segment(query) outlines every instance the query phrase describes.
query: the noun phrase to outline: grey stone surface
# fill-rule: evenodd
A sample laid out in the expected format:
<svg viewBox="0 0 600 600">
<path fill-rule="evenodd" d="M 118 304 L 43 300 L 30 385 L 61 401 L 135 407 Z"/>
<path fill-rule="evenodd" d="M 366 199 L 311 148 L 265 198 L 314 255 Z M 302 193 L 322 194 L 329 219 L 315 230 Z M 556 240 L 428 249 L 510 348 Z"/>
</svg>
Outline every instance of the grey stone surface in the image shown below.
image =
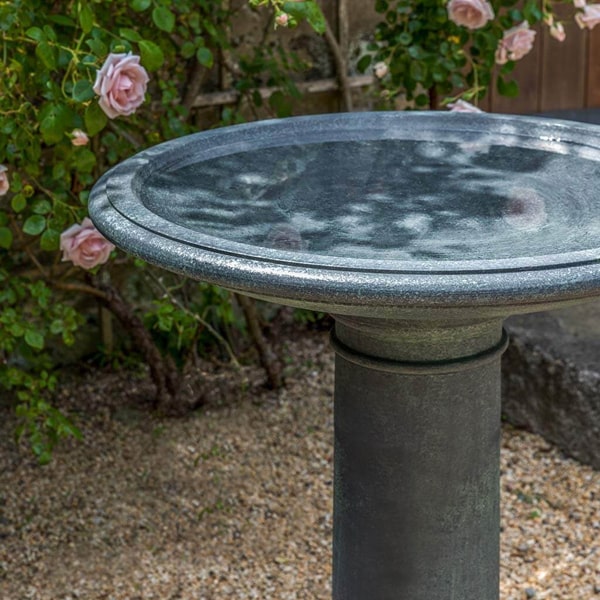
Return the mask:
<svg viewBox="0 0 600 600">
<path fill-rule="evenodd" d="M 512 339 L 503 359 L 503 413 L 511 423 L 533 430 L 559 446 L 568 455 L 600 469 L 600 302 L 591 302 L 576 306 L 548 312 L 514 317 L 508 320 L 506 327 Z M 594 109 L 559 111 L 545 113 L 540 116 L 600 124 L 600 108 Z"/>
<path fill-rule="evenodd" d="M 576 121 L 594 124 L 600 124 L 600 108 L 591 108 L 589 109 L 576 109 L 552 111 L 540 114 L 541 117 Z"/>
<path fill-rule="evenodd" d="M 210 131 L 164 143 L 134 156 L 104 175 L 91 192 L 89 213 L 97 228 L 117 246 L 165 268 L 274 302 L 342 314 L 402 318 L 454 320 L 487 319 L 557 307 L 558 303 L 600 296 L 600 214 L 597 210 L 597 166 L 600 162 L 600 127 L 534 118 L 430 112 L 390 113 L 381 112 L 326 115 L 269 121 Z"/>
<path fill-rule="evenodd" d="M 563 309 L 509 318 L 505 325 L 512 339 L 502 361 L 503 413 L 510 423 L 533 430 L 557 445 L 570 456 L 600 469 L 600 303 L 594 302 Z"/>
</svg>

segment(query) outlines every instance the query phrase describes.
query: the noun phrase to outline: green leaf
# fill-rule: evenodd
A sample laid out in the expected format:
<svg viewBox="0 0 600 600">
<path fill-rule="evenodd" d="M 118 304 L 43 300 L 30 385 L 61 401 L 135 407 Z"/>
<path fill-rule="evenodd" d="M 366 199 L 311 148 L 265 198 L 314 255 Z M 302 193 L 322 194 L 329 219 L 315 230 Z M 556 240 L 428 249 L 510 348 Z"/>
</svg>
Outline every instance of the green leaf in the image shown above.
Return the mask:
<svg viewBox="0 0 600 600">
<path fill-rule="evenodd" d="M 432 77 L 434 82 L 439 83 L 445 81 L 448 76 L 448 73 L 441 64 L 436 64 L 433 68 L 432 73 Z"/>
<path fill-rule="evenodd" d="M 40 246 L 42 250 L 48 251 L 52 251 L 58 249 L 60 240 L 60 232 L 56 231 L 52 229 L 47 229 L 42 235 L 40 239 Z"/>
<path fill-rule="evenodd" d="M 52 205 L 48 200 L 44 199 L 38 199 L 33 202 L 32 206 L 32 210 L 35 214 L 44 215 L 50 213 L 52 210 Z"/>
<path fill-rule="evenodd" d="M 415 81 L 418 82 L 424 81 L 427 75 L 427 67 L 423 63 L 416 61 L 412 61 L 410 65 L 410 69 L 409 70 L 411 78 Z"/>
<path fill-rule="evenodd" d="M 523 9 L 523 13 L 526 19 L 532 24 L 543 19 L 543 14 L 537 4 L 534 0 L 529 0 L 525 5 Z"/>
<path fill-rule="evenodd" d="M 427 58 L 427 53 L 420 45 L 416 44 L 408 47 L 408 53 L 410 57 L 416 60 L 423 60 Z"/>
<path fill-rule="evenodd" d="M 363 74 L 370 65 L 372 61 L 372 56 L 367 54 L 361 57 L 357 64 L 357 70 Z"/>
<path fill-rule="evenodd" d="M 51 113 L 48 117 L 44 118 L 40 124 L 40 131 L 44 140 L 48 144 L 53 144 L 61 142 L 64 131 L 59 122 L 56 113 Z"/>
<path fill-rule="evenodd" d="M 47 40 L 51 42 L 57 42 L 57 34 L 53 27 L 51 25 L 47 24 L 45 25 L 44 25 L 42 29 Z"/>
<path fill-rule="evenodd" d="M 518 96 L 519 92 L 519 87 L 517 82 L 513 80 L 508 82 L 506 82 L 500 75 L 497 79 L 497 89 L 499 93 L 504 96 L 510 97 L 514 97 Z"/>
<path fill-rule="evenodd" d="M 263 104 L 263 100 L 261 95 L 259 91 L 255 89 L 252 93 L 252 100 L 253 104 L 257 107 L 261 107 Z"/>
<path fill-rule="evenodd" d="M 21 193 L 14 195 L 11 201 L 11 207 L 15 213 L 19 213 L 23 211 L 26 207 L 27 203 L 25 196 Z"/>
<path fill-rule="evenodd" d="M 26 330 L 24 338 L 26 343 L 31 347 L 38 350 L 42 350 L 44 346 L 44 336 L 37 331 L 33 330 Z"/>
<path fill-rule="evenodd" d="M 158 45 L 151 41 L 147 40 L 143 40 L 139 42 L 139 46 L 141 55 L 141 64 L 150 71 L 156 70 L 162 66 L 164 62 L 164 55 L 162 50 Z"/>
<path fill-rule="evenodd" d="M 180 53 L 183 58 L 188 59 L 192 57 L 195 53 L 196 46 L 192 41 L 187 40 L 182 43 L 180 50 Z"/>
<path fill-rule="evenodd" d="M 319 7 L 314 0 L 309 0 L 301 2 L 293 1 L 286 1 L 283 5 L 283 11 L 298 20 L 306 20 L 317 33 L 324 34 L 326 27 L 326 23 L 325 18 Z"/>
<path fill-rule="evenodd" d="M 104 57 L 108 53 L 108 49 L 106 45 L 101 40 L 97 39 L 90 39 L 85 41 L 85 43 L 90 49 L 93 52 L 95 56 L 100 57 Z"/>
<path fill-rule="evenodd" d="M 108 119 L 106 115 L 102 110 L 98 103 L 93 102 L 86 109 L 84 117 L 85 124 L 88 135 L 92 136 L 97 134 L 106 126 Z"/>
<path fill-rule="evenodd" d="M 40 131 L 44 141 L 48 144 L 54 144 L 63 140 L 65 132 L 74 127 L 77 115 L 64 104 L 49 104 L 44 106 L 39 115 L 40 121 Z"/>
<path fill-rule="evenodd" d="M 515 23 L 518 23 L 523 21 L 523 15 L 521 11 L 515 8 L 513 9 L 508 12 Z"/>
<path fill-rule="evenodd" d="M 84 33 L 88 33 L 92 30 L 94 23 L 94 15 L 92 10 L 89 6 L 87 2 L 79 2 L 78 11 L 78 16 L 79 22 Z"/>
<path fill-rule="evenodd" d="M 175 24 L 175 17 L 174 13 L 170 11 L 167 7 L 162 6 L 158 6 L 153 9 L 152 13 L 152 17 L 153 21 L 158 28 L 166 32 L 170 33 L 173 31 Z"/>
<path fill-rule="evenodd" d="M 139 12 L 141 12 L 148 9 L 151 5 L 151 0 L 131 0 L 130 5 L 133 10 Z"/>
<path fill-rule="evenodd" d="M 16 337 L 20 337 L 24 334 L 24 329 L 21 323 L 12 323 L 9 328 L 10 334 Z"/>
<path fill-rule="evenodd" d="M 133 29 L 125 28 L 121 28 L 119 31 L 120 37 L 130 41 L 137 42 L 141 41 L 142 39 L 141 35 Z"/>
<path fill-rule="evenodd" d="M 56 52 L 47 42 L 43 41 L 36 46 L 36 55 L 47 69 L 51 70 L 55 69 L 57 65 L 56 60 Z"/>
<path fill-rule="evenodd" d="M 513 72 L 516 66 L 516 62 L 514 61 L 510 61 L 501 66 L 500 70 L 500 74 L 503 75 L 508 75 Z"/>
<path fill-rule="evenodd" d="M 405 31 L 400 34 L 396 38 L 398 42 L 399 43 L 407 46 L 411 44 L 413 39 L 413 36 L 409 33 Z"/>
<path fill-rule="evenodd" d="M 76 82 L 73 88 L 72 95 L 73 99 L 77 102 L 85 102 L 93 98 L 95 94 L 93 90 L 92 83 L 88 80 L 83 79 Z"/>
<path fill-rule="evenodd" d="M 415 97 L 415 104 L 419 107 L 425 107 L 429 105 L 430 100 L 428 95 L 426 94 L 420 94 Z"/>
<path fill-rule="evenodd" d="M 214 58 L 212 53 L 209 48 L 204 47 L 200 47 L 196 52 L 196 56 L 200 64 L 208 68 L 212 67 L 214 63 Z"/>
<path fill-rule="evenodd" d="M 8 227 L 0 227 L 0 248 L 8 249 L 11 247 L 13 239 L 13 235 L 11 231 Z"/>
<path fill-rule="evenodd" d="M 58 319 L 53 321 L 52 322 L 50 326 L 50 332 L 55 335 L 62 333 L 64 329 L 64 324 L 62 320 Z"/>
<path fill-rule="evenodd" d="M 280 91 L 274 91 L 269 98 L 269 105 L 275 110 L 277 117 L 282 118 L 290 116 L 292 113 L 292 108 L 291 104 L 286 96 Z"/>
<path fill-rule="evenodd" d="M 96 164 L 96 157 L 94 153 L 90 150 L 86 148 L 79 148 L 75 153 L 74 160 L 74 164 L 78 171 L 85 173 L 90 173 L 93 169 Z"/>
<path fill-rule="evenodd" d="M 32 27 L 26 30 L 25 34 L 26 36 L 34 40 L 39 42 L 45 39 L 45 36 L 42 30 L 38 27 Z"/>
<path fill-rule="evenodd" d="M 70 27 L 75 27 L 76 23 L 71 18 L 64 15 L 50 15 L 46 17 L 49 21 L 63 26 Z"/>
<path fill-rule="evenodd" d="M 45 229 L 46 225 L 46 220 L 44 216 L 38 215 L 31 215 L 25 222 L 23 226 L 23 232 L 32 236 L 39 235 Z"/>
</svg>

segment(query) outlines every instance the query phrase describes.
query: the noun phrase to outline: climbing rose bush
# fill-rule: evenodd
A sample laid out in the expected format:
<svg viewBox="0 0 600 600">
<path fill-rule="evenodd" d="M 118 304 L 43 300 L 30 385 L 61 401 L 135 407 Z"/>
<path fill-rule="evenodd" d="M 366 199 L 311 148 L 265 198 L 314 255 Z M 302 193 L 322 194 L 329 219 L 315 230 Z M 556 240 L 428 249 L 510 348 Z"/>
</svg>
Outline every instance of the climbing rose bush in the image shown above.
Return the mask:
<svg viewBox="0 0 600 600">
<path fill-rule="evenodd" d="M 75 265 L 87 270 L 91 269 L 99 265 L 106 263 L 111 253 L 116 247 L 107 240 L 95 227 L 90 219 L 86 217 L 81 224 L 74 224 L 61 234 L 60 239 L 60 247 L 63 261 L 70 261 Z"/>
<path fill-rule="evenodd" d="M 449 18 L 457 25 L 466 27 L 469 29 L 478 29 L 484 26 L 490 20 L 494 18 L 494 12 L 492 7 L 487 0 L 450 0 L 447 6 Z"/>
<path fill-rule="evenodd" d="M 71 133 L 71 142 L 73 146 L 86 146 L 89 142 L 89 138 L 85 132 L 80 129 L 74 129 Z"/>
<path fill-rule="evenodd" d="M 51 405 L 56 380 L 55 358 L 63 345 L 76 345 L 78 329 L 89 320 L 76 312 L 83 294 L 109 310 L 141 360 L 147 363 L 157 390 L 169 392 L 174 402 L 177 385 L 172 384 L 189 357 L 213 344 L 221 328 L 242 326 L 231 305 L 229 293 L 172 276 L 114 250 L 90 222 L 87 207 L 91 187 L 108 169 L 146 147 L 209 127 L 240 122 L 258 110 L 272 118 L 292 113 L 292 98 L 301 96 L 290 75 L 305 68 L 301 60 L 277 44 L 274 19 L 258 43 L 249 48 L 232 25 L 241 13 L 253 19 L 258 11 L 243 1 L 215 0 L 20 0 L 0 3 L 0 30 L 2 41 L 0 88 L 0 397 L 13 403 L 20 423 L 16 434 L 26 440 L 41 463 L 49 460 L 51 448 L 60 437 L 78 434 L 76 427 Z M 231 87 L 239 92 L 239 101 L 207 115 L 193 108 L 197 96 L 217 88 L 225 68 L 235 64 Z M 273 1 L 279 13 L 288 13 L 288 28 L 305 20 L 324 27 L 322 15 L 314 2 Z M 130 303 L 130 288 L 118 289 L 124 271 L 134 282 L 142 298 Z M 266 85 L 278 88 L 267 100 L 256 91 Z M 111 337 L 106 336 L 104 350 L 112 361 Z M 172 369 L 172 356 L 181 361 Z M 210 315 L 210 323 L 203 321 L 201 315 Z"/>
<path fill-rule="evenodd" d="M 503 36 L 498 45 L 495 56 L 496 63 L 502 65 L 510 61 L 516 61 L 521 59 L 532 50 L 536 35 L 535 31 L 531 29 L 528 22 L 525 21 L 520 24 L 504 32 Z"/>
<path fill-rule="evenodd" d="M 600 23 L 600 4 L 593 4 L 587 5 L 583 4 L 581 7 L 584 11 L 576 13 L 575 19 L 580 28 L 586 28 L 591 29 Z"/>
<path fill-rule="evenodd" d="M 551 36 L 560 42 L 563 42 L 566 38 L 566 33 L 563 24 L 559 22 L 557 23 L 551 22 L 546 24 L 550 27 L 549 31 Z"/>
<path fill-rule="evenodd" d="M 530 53 L 536 41 L 535 24 L 545 23 L 551 36 L 558 44 L 566 39 L 564 24 L 555 18 L 553 6 L 561 2 L 571 4 L 576 10 L 575 18 L 580 27 L 591 28 L 600 21 L 600 4 L 587 5 L 584 0 L 558 0 L 554 3 L 529 0 L 420 0 L 416 11 L 414 0 L 376 0 L 375 9 L 385 17 L 375 30 L 374 41 L 368 45 L 366 54 L 360 58 L 358 65 L 360 71 L 371 70 L 380 83 L 382 101 L 389 106 L 396 106 L 398 98 L 412 107 L 436 109 L 460 99 L 476 104 L 494 84 L 500 95 L 515 97 L 519 92 L 519 86 L 511 75 L 517 63 Z"/>
<path fill-rule="evenodd" d="M 110 53 L 102 67 L 97 73 L 96 80 L 92 90 L 99 96 L 99 105 L 109 118 L 113 119 L 119 116 L 127 116 L 133 114 L 139 106 L 143 103 L 149 79 L 148 73 L 140 63 L 140 57 L 130 53 L 124 54 L 118 54 Z"/>
</svg>

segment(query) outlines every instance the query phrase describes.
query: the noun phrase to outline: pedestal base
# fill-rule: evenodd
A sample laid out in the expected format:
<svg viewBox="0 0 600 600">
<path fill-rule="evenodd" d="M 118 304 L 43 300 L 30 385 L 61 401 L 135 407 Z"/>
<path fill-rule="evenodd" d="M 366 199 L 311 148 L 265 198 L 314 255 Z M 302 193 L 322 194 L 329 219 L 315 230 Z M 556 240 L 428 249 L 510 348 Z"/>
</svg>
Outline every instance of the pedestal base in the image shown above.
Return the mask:
<svg viewBox="0 0 600 600">
<path fill-rule="evenodd" d="M 499 459 L 500 437 L 500 356 L 507 344 L 500 322 L 440 326 L 373 320 L 351 320 L 338 317 L 332 340 L 336 351 L 333 600 L 497 600 L 499 592 Z"/>
</svg>

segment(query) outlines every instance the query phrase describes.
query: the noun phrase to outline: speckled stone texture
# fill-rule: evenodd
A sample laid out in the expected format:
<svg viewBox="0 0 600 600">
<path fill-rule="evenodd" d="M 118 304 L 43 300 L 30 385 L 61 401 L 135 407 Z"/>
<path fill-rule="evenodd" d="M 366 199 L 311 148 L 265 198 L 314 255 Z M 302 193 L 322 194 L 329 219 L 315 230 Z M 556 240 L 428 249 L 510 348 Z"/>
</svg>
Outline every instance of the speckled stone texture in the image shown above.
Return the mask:
<svg viewBox="0 0 600 600">
<path fill-rule="evenodd" d="M 103 176 L 90 194 L 89 213 L 97 228 L 118 247 L 168 269 L 274 302 L 342 314 L 400 318 L 455 320 L 486 319 L 556 307 L 558 303 L 600 295 L 599 257 L 600 217 L 596 210 L 598 165 L 600 161 L 600 127 L 503 115 L 462 115 L 441 113 L 361 113 L 312 116 L 262 122 L 210 131 L 164 143 L 132 157 Z"/>
<path fill-rule="evenodd" d="M 512 340 L 503 358 L 503 414 L 512 424 L 530 429 L 556 444 L 569 455 L 600 470 L 600 303 L 593 302 L 545 313 L 514 317 L 505 324 Z M 552 111 L 541 116 L 600 124 L 600 109 Z"/>
<path fill-rule="evenodd" d="M 600 470 L 600 303 L 594 302 L 570 308 L 511 318 L 505 324 L 512 340 L 503 358 L 503 414 L 512 424 L 530 429 L 556 444 L 569 455 Z"/>
</svg>

